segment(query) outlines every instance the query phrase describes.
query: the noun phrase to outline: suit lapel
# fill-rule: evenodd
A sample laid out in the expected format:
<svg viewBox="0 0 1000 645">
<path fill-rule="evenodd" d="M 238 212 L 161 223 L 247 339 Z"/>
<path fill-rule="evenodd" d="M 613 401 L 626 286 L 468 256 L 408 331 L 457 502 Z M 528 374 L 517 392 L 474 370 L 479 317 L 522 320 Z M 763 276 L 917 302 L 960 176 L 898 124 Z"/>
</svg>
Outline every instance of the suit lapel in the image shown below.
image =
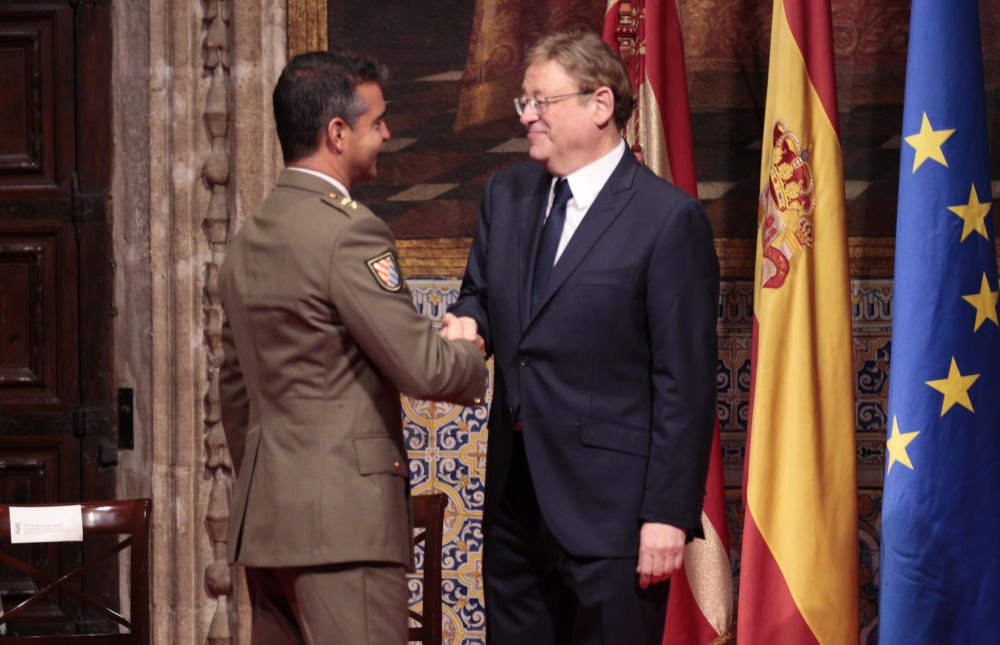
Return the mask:
<svg viewBox="0 0 1000 645">
<path fill-rule="evenodd" d="M 531 318 L 531 293 L 534 276 L 535 260 L 544 222 L 552 176 L 546 172 L 542 174 L 538 184 L 534 191 L 515 202 L 519 230 L 517 242 L 520 255 L 517 265 L 520 272 L 517 282 L 520 286 L 519 301 L 521 330 L 525 329 Z"/>
<path fill-rule="evenodd" d="M 632 153 L 626 150 L 625 154 L 586 214 L 553 268 L 548 284 L 541 298 L 538 310 L 532 313 L 528 322 L 522 329 L 527 329 L 544 309 L 549 301 L 587 255 L 592 247 L 627 206 L 635 194 L 632 185 L 637 166 Z M 530 281 L 527 288 L 530 302 Z"/>
</svg>

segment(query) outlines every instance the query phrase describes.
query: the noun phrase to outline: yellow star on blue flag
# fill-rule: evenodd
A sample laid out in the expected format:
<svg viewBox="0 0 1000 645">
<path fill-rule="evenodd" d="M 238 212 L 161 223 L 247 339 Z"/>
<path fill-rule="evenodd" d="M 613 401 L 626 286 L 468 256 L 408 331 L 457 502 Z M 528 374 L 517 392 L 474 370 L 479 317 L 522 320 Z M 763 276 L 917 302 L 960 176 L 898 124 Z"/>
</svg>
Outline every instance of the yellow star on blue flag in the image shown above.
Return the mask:
<svg viewBox="0 0 1000 645">
<path fill-rule="evenodd" d="M 922 118 L 919 132 L 903 138 L 915 151 L 912 172 L 916 172 L 926 160 L 931 159 L 946 167 L 948 163 L 941 147 L 955 131 L 954 129 L 946 129 L 934 130 L 925 112 Z"/>
</svg>

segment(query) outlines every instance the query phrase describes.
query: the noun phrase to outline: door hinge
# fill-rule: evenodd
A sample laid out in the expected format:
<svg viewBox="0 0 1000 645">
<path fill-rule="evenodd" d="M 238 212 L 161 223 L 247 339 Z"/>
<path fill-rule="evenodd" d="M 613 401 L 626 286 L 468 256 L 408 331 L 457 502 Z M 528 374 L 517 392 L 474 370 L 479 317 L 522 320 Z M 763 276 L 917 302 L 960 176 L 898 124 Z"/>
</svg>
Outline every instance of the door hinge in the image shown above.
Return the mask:
<svg viewBox="0 0 1000 645">
<path fill-rule="evenodd" d="M 104 467 L 116 466 L 119 462 L 118 455 L 118 447 L 115 442 L 108 440 L 100 440 L 98 447 L 98 456 L 97 460 L 99 466 Z"/>
<path fill-rule="evenodd" d="M 118 448 L 123 449 L 134 449 L 134 427 L 133 423 L 134 415 L 134 390 L 131 388 L 118 388 Z"/>
<path fill-rule="evenodd" d="M 108 434 L 107 429 L 114 429 L 114 422 L 117 415 L 117 409 L 113 407 L 105 408 L 78 408 L 73 411 L 73 433 L 75 437 L 79 438 L 97 433 L 101 433 Z"/>
</svg>

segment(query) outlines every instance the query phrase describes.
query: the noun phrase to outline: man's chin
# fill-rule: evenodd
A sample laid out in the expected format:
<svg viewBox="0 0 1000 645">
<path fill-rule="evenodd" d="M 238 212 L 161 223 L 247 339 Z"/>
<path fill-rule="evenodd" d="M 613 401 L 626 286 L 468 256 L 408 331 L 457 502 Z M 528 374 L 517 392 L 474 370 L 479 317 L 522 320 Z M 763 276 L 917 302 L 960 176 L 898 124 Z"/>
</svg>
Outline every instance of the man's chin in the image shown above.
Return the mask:
<svg viewBox="0 0 1000 645">
<path fill-rule="evenodd" d="M 528 151 L 529 157 L 533 160 L 538 162 L 544 164 L 548 161 L 549 155 L 548 150 L 541 145 L 531 144 Z"/>
<path fill-rule="evenodd" d="M 373 165 L 357 178 L 354 182 L 355 184 L 362 183 L 366 183 L 371 181 L 376 178 L 378 173 L 377 167 L 374 163 Z"/>
</svg>

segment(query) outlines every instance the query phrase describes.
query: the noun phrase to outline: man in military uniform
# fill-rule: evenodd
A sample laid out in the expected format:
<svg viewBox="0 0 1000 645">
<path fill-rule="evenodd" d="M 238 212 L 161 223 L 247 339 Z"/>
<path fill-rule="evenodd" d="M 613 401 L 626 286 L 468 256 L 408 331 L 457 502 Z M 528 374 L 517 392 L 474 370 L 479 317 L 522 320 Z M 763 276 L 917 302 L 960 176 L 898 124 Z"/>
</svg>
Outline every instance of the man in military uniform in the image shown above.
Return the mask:
<svg viewBox="0 0 1000 645">
<path fill-rule="evenodd" d="M 486 367 L 480 351 L 472 342 L 442 338 L 414 308 L 399 270 L 395 243 L 387 225 L 349 195 L 352 185 L 375 176 L 377 153 L 389 136 L 381 87 L 386 70 L 372 58 L 349 53 L 316 52 L 295 57 L 283 71 L 273 94 L 275 120 L 286 166 L 272 192 L 232 242 L 218 280 L 226 317 L 223 329 L 224 361 L 220 371 L 222 418 L 238 481 L 233 494 L 228 541 L 228 559 L 245 565 L 253 605 L 253 643 L 341 643 L 379 645 L 406 643 L 407 603 L 405 568 L 411 561 L 407 500 L 407 462 L 401 426 L 399 394 L 469 404 L 479 401 L 485 387 Z"/>
</svg>

